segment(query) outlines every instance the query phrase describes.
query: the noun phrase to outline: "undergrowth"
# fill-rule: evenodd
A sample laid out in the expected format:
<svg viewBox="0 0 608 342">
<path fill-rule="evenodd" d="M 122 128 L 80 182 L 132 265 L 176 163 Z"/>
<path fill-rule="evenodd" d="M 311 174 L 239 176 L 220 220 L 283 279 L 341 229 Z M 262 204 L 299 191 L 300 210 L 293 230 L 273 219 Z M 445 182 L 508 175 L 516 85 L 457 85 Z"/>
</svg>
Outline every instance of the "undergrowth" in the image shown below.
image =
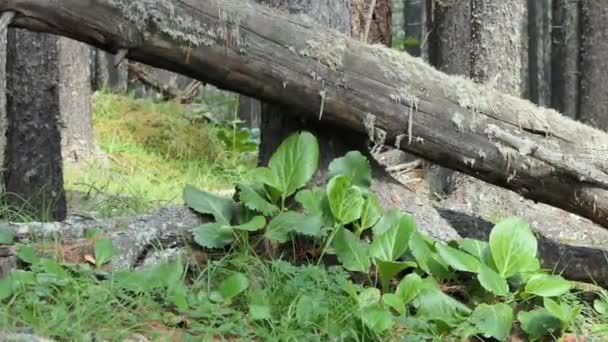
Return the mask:
<svg viewBox="0 0 608 342">
<path fill-rule="evenodd" d="M 101 212 L 102 216 L 138 213 L 158 206 L 178 203 L 181 199 L 181 190 L 185 184 L 194 184 L 198 187 L 211 191 L 225 191 L 230 189 L 232 184 L 241 179 L 244 172 L 255 163 L 255 158 L 242 159 L 255 150 L 255 142 L 249 142 L 249 135 L 240 137 L 254 147 L 245 151 L 226 139 L 244 131 L 233 126 L 231 122 L 212 122 L 193 115 L 184 105 L 174 102 L 159 102 L 101 91 L 94 95 L 94 126 L 96 143 L 103 154 L 77 165 L 67 165 L 65 173 L 66 188 L 71 191 L 68 195 L 72 207 L 80 208 L 84 212 L 92 210 Z M 221 94 L 201 98 L 196 108 L 203 106 L 202 114 L 210 114 L 204 110 L 235 111 L 236 103 L 232 98 L 217 99 Z M 203 107 L 207 101 L 212 104 Z"/>
<path fill-rule="evenodd" d="M 320 150 L 316 138 L 305 131 L 288 137 L 273 154 L 267 166 L 254 168 L 236 184 L 237 192 L 232 200 L 187 184 L 183 191 L 183 199 L 190 208 L 213 220 L 193 229 L 193 239 L 203 250 L 193 247 L 193 254 L 204 252 L 205 258 L 190 258 L 134 271 L 107 272 L 103 266 L 111 260 L 114 251 L 111 241 L 95 232 L 86 235 L 94 242 L 94 253 L 85 265 L 63 264 L 31 245 L 17 245 L 18 255 L 26 267 L 0 280 L 0 330 L 16 331 L 31 328 L 37 333 L 63 341 L 102 340 L 121 341 L 139 332 L 149 339 L 180 341 L 214 341 L 220 339 L 246 341 L 551 341 L 604 341 L 608 339 L 608 293 L 602 289 L 582 291 L 572 282 L 541 267 L 537 239 L 526 222 L 516 216 L 497 221 L 487 240 L 465 239 L 448 243 L 434 240 L 417 229 L 414 216 L 397 210 L 383 210 L 371 188 L 371 169 L 365 157 L 357 151 L 350 152 L 329 164 L 327 186 L 310 188 L 308 184 L 317 171 Z M 0 227 L 0 244 L 13 244 L 13 237 Z"/>
</svg>

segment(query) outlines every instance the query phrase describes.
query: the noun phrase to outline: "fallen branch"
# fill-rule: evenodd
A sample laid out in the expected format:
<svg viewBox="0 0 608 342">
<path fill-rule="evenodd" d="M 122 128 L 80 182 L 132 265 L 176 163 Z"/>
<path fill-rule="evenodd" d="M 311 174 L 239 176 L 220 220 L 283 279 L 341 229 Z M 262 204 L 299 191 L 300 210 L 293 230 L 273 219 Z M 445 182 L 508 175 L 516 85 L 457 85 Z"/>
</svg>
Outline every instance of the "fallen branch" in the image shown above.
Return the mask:
<svg viewBox="0 0 608 342">
<path fill-rule="evenodd" d="M 468 174 L 493 184 L 515 191 L 532 200 L 549 204 L 580 215 L 608 228 L 608 161 L 604 156 L 608 149 L 608 134 L 567 118 L 552 110 L 535 106 L 531 103 L 461 77 L 447 75 L 406 54 L 380 46 L 369 45 L 322 28 L 301 16 L 292 16 L 246 0 L 162 1 L 151 12 L 139 11 L 126 0 L 5 0 L 0 3 L 0 12 L 13 11 L 18 13 L 10 25 L 64 35 L 115 53 L 121 49 L 128 49 L 128 59 L 177 72 L 208 83 L 265 101 L 299 109 L 285 113 L 319 118 L 317 110 L 323 101 L 325 112 L 320 122 L 335 124 L 344 129 L 365 133 L 378 145 L 391 144 L 443 166 Z"/>
</svg>

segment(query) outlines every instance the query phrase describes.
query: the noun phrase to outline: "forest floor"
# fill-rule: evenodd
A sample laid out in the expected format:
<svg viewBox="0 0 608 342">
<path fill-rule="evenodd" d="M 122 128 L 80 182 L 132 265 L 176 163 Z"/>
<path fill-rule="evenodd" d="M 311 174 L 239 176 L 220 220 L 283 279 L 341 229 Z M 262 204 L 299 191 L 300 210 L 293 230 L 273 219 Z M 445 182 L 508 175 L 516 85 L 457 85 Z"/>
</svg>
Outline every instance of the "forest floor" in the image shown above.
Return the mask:
<svg viewBox="0 0 608 342">
<path fill-rule="evenodd" d="M 75 165 L 67 165 L 65 172 L 65 185 L 68 190 L 69 207 L 76 212 L 97 212 L 103 217 L 139 213 L 164 205 L 183 203 L 182 196 L 184 185 L 189 184 L 212 192 L 229 193 L 233 191 L 235 183 L 242 179 L 246 171 L 255 165 L 255 154 L 244 155 L 239 145 L 233 147 L 229 139 L 233 132 L 229 116 L 236 104 L 235 96 L 213 94 L 201 97 L 190 109 L 176 102 L 157 102 L 104 92 L 97 92 L 94 98 L 94 127 L 96 143 L 100 151 L 92 160 Z M 211 124 L 203 118 L 211 118 L 221 124 Z"/>
<path fill-rule="evenodd" d="M 292 180 L 267 193 L 259 180 L 268 176 L 263 169 L 255 169 L 256 133 L 242 130 L 233 121 L 235 98 L 210 94 L 191 106 L 136 99 L 101 91 L 95 95 L 94 115 L 95 137 L 100 152 L 91 163 L 66 166 L 65 179 L 71 212 L 101 217 L 132 215 L 170 204 L 187 204 L 197 211 L 213 215 L 218 223 L 193 232 L 195 241 L 206 249 L 191 249 L 187 259 L 136 271 L 104 272 L 102 266 L 112 258 L 112 243 L 91 233 L 95 248 L 90 264 L 64 264 L 51 257 L 38 255 L 31 245 L 18 245 L 18 257 L 29 266 L 0 281 L 0 341 L 4 332 L 32 333 L 59 341 L 486 341 L 608 341 L 608 291 L 582 291 L 561 277 L 537 268 L 536 240 L 523 221 L 508 219 L 496 225 L 489 241 L 468 240 L 446 246 L 417 233 L 414 222 L 407 214 L 380 210 L 367 186 L 371 172 L 362 154 L 348 154 L 330 165 L 332 179 L 325 189 L 303 187 L 316 168 L 310 168 L 318 154 L 313 136 L 297 135 L 277 151 L 273 167 Z M 231 195 L 237 183 L 241 192 L 237 203 L 249 208 L 253 217 L 224 217 L 232 203 L 217 199 L 213 194 Z M 0 245 L 11 243 L 0 227 Z M 186 196 L 185 186 L 192 185 Z M 333 254 L 328 264 L 326 254 Z"/>
</svg>

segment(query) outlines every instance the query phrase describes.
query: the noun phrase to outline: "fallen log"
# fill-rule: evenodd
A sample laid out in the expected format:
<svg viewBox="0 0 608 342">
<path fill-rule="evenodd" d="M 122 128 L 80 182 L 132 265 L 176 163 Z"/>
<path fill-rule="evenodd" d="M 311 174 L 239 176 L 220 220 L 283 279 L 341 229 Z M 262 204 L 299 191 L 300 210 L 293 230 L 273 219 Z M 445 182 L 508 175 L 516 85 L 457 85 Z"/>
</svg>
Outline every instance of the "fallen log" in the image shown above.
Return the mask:
<svg viewBox="0 0 608 342">
<path fill-rule="evenodd" d="M 293 16 L 244 0 L 212 0 L 204 1 L 182 0 L 4 0 L 0 5 L 0 12 L 16 12 L 10 26 L 58 34 L 82 41 L 113 53 L 125 49 L 129 59 L 180 73 L 214 85 L 266 101 L 307 110 L 304 114 L 349 130 L 366 133 L 379 144 L 394 144 L 399 148 L 488 182 L 517 192 L 527 198 L 573 212 L 608 228 L 608 160 L 599 156 L 608 150 L 608 134 L 569 119 L 552 110 L 538 107 L 528 102 L 460 77 L 446 75 L 407 54 L 379 46 L 371 46 L 319 27 L 304 16 Z"/>
</svg>

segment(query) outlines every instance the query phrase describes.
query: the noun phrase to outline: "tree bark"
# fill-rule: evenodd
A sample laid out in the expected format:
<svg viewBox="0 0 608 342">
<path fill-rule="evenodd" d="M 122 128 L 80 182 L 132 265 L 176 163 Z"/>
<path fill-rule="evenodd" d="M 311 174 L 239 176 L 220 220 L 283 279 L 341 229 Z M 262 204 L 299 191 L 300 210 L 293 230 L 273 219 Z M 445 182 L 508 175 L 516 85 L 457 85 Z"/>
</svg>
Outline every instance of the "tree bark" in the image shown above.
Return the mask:
<svg viewBox="0 0 608 342">
<path fill-rule="evenodd" d="M 608 129 L 608 87 L 605 87 L 608 83 L 608 21 L 608 8 L 605 1 L 598 0 L 581 1 L 581 17 L 582 33 L 580 55 L 580 70 L 581 74 L 580 85 L 580 95 L 579 120 L 604 130 Z"/>
<path fill-rule="evenodd" d="M 579 57 L 580 47 L 579 2 L 570 0 L 553 0 L 552 23 L 552 63 L 551 103 L 552 107 L 567 116 L 574 118 L 578 118 L 579 94 Z"/>
<path fill-rule="evenodd" d="M 105 89 L 118 92 L 126 92 L 128 87 L 128 72 L 126 63 L 122 63 L 118 66 L 115 66 L 114 55 L 99 49 L 93 49 L 91 53 L 91 63 L 92 75 L 91 79 L 92 87 L 94 91 Z"/>
<path fill-rule="evenodd" d="M 19 208 L 23 208 L 40 220 L 62 221 L 66 215 L 66 202 L 63 187 L 63 180 L 61 146 L 61 134 L 59 123 L 61 112 L 60 89 L 59 37 L 47 34 L 42 35 L 19 29 L 13 29 L 8 32 L 7 55 L 7 118 L 8 124 L 6 154 L 4 164 L 6 170 L 4 175 L 8 202 Z"/>
<path fill-rule="evenodd" d="M 392 43 L 392 23 L 391 19 L 392 15 L 392 7 L 391 0 L 377 0 L 375 4 L 368 37 L 367 42 L 382 44 L 390 47 Z M 368 14 L 371 1 L 369 0 L 352 0 L 351 19 L 351 36 L 357 39 L 361 40 L 366 22 L 366 15 Z"/>
<path fill-rule="evenodd" d="M 58 47 L 59 79 L 58 92 L 62 128 L 61 133 L 63 162 L 77 163 L 89 157 L 95 150 L 92 113 L 92 106 L 91 70 L 90 59 L 91 49 L 88 45 L 66 38 L 60 38 L 57 43 Z"/>
<path fill-rule="evenodd" d="M 160 7 L 151 13 L 141 14 L 121 1 L 93 0 L 10 0 L 0 3 L 0 12 L 13 10 L 19 13 L 11 25 L 69 36 L 115 53 L 118 49 L 127 48 L 129 59 L 178 72 L 220 87 L 295 109 L 287 113 L 293 117 L 319 118 L 319 110 L 323 104 L 325 111 L 320 120 L 323 125 L 340 127 L 340 133 L 366 134 L 378 144 L 391 144 L 442 165 L 517 192 L 532 200 L 549 204 L 588 218 L 608 227 L 608 161 L 598 156 L 598 151 L 608 151 L 608 134 L 567 118 L 552 110 L 538 107 L 527 101 L 456 76 L 449 76 L 408 55 L 384 47 L 367 45 L 321 28 L 303 16 L 288 15 L 253 3 L 233 0 L 211 0 L 200 2 L 173 2 L 171 8 Z"/>
<path fill-rule="evenodd" d="M 3 180 L 4 170 L 4 161 L 6 146 L 7 113 L 6 112 L 6 70 L 7 36 L 7 30 L 0 29 L 0 165 L 2 165 L 2 169 L 0 172 L 0 180 Z M 3 193 L 5 188 L 4 182 L 0 181 L 0 193 Z"/>
<path fill-rule="evenodd" d="M 527 0 L 507 0 L 503 1 L 483 0 L 472 0 L 472 57 L 472 76 L 476 81 L 488 84 L 503 92 L 524 98 L 528 98 L 528 65 Z"/>
<path fill-rule="evenodd" d="M 529 50 L 528 54 L 529 58 L 529 73 L 530 77 L 529 84 L 529 92 L 531 101 L 541 106 L 550 106 L 551 102 L 551 52 L 552 0 L 528 0 L 529 19 L 528 22 Z"/>
</svg>

